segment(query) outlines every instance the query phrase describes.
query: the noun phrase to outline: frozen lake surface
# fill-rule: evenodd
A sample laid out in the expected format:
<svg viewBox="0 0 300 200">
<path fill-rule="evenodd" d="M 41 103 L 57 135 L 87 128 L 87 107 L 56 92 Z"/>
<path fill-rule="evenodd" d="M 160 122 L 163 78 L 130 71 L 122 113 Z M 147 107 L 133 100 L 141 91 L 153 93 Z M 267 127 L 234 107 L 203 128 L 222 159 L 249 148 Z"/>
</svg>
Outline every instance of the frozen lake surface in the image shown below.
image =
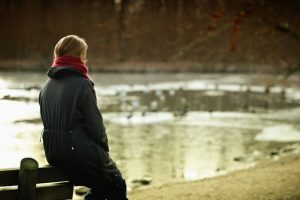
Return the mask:
<svg viewBox="0 0 300 200">
<path fill-rule="evenodd" d="M 173 182 L 193 180 L 219 175 L 234 170 L 248 167 L 261 160 L 268 158 L 275 158 L 288 146 L 300 143 L 300 110 L 299 103 L 300 94 L 298 77 L 293 77 L 285 82 L 278 77 L 254 75 L 208 74 L 107 74 L 96 73 L 92 75 L 98 97 L 98 102 L 104 118 L 108 134 L 112 158 L 113 156 L 128 182 L 129 187 L 133 189 L 142 185 L 147 179 L 152 186 Z M 26 73 L 0 72 L 0 122 L 2 133 L 0 137 L 0 168 L 18 166 L 21 158 L 29 156 L 38 160 L 41 165 L 47 164 L 40 139 L 42 126 L 39 116 L 39 109 L 37 98 L 41 85 L 48 78 L 42 73 Z"/>
</svg>

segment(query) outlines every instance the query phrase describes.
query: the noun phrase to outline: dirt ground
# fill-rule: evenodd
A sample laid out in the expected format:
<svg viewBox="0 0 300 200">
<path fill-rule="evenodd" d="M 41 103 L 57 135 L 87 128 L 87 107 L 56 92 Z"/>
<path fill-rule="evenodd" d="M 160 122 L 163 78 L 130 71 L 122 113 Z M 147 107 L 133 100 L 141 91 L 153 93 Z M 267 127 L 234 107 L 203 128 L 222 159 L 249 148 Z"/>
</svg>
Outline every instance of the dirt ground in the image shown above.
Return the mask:
<svg viewBox="0 0 300 200">
<path fill-rule="evenodd" d="M 283 157 L 275 161 L 266 161 L 252 168 L 235 172 L 222 176 L 193 182 L 189 182 L 165 185 L 165 186 L 149 188 L 150 189 L 137 190 L 129 194 L 129 200 L 172 200 L 176 199 L 183 200 L 300 200 L 300 154 L 294 154 Z"/>
</svg>

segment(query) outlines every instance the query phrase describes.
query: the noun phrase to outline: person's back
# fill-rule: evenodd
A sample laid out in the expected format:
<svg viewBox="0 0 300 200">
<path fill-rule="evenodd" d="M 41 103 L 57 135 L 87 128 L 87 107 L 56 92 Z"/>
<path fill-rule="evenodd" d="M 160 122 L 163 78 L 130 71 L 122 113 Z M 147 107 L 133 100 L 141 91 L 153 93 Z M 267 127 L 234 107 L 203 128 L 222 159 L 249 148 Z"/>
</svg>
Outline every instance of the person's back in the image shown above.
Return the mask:
<svg viewBox="0 0 300 200">
<path fill-rule="evenodd" d="M 45 151 L 49 164 L 62 166 L 64 167 L 74 163 L 67 161 L 72 155 L 70 150 L 75 150 L 75 147 L 81 146 L 85 144 L 85 147 L 79 148 L 84 150 L 90 148 L 87 142 L 89 136 L 84 130 L 84 122 L 79 114 L 81 112 L 80 104 L 83 99 L 84 90 L 89 89 L 84 85 L 88 85 L 87 80 L 74 70 L 73 69 L 60 67 L 61 68 L 51 68 L 48 73 L 49 79 L 43 87 L 40 93 L 39 101 L 41 109 L 41 117 L 43 122 L 44 130 L 43 134 Z M 79 153 L 75 158 L 81 159 Z M 75 139 L 80 135 L 80 140 Z"/>
<path fill-rule="evenodd" d="M 48 75 L 50 78 L 45 84 L 41 93 L 40 94 L 44 102 L 40 102 L 41 106 L 43 106 L 41 116 L 42 114 L 42 118 L 52 117 L 46 120 L 43 120 L 45 129 L 49 129 L 65 131 L 69 131 L 73 123 L 79 119 L 74 119 L 73 113 L 71 112 L 78 103 L 77 101 L 79 100 L 82 93 L 80 89 L 84 86 L 86 80 L 78 74 L 76 76 L 76 71 L 72 72 L 72 69 L 64 68 L 58 68 L 49 71 Z"/>
<path fill-rule="evenodd" d="M 48 72 L 49 80 L 44 84 L 39 96 L 40 110 L 44 128 L 43 133 L 43 141 L 45 154 L 49 164 L 64 168 L 71 174 L 74 184 L 79 185 L 84 185 L 93 189 L 87 196 L 86 199 L 106 199 L 121 200 L 126 199 L 126 185 L 124 180 L 115 163 L 110 157 L 107 137 L 101 114 L 97 106 L 97 102 L 93 84 L 88 74 L 87 68 L 84 63 L 87 46 L 83 40 L 76 36 L 67 36 L 59 41 L 55 48 L 55 58 L 54 63 Z M 62 47 L 69 47 L 73 45 L 70 51 L 75 48 L 80 50 L 78 54 L 72 55 L 68 54 L 59 55 L 60 51 L 65 53 L 69 51 Z M 77 48 L 79 44 L 82 47 L 86 48 Z"/>
</svg>

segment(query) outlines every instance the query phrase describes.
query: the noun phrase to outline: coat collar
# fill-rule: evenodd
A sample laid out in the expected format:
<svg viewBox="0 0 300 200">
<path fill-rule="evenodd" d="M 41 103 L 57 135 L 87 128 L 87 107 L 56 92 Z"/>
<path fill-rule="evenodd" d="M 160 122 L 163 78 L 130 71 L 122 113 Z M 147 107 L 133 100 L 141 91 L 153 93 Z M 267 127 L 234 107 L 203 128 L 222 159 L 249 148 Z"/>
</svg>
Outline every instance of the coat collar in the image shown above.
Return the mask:
<svg viewBox="0 0 300 200">
<path fill-rule="evenodd" d="M 71 75 L 76 75 L 81 76 L 85 78 L 91 82 L 94 87 L 94 83 L 90 80 L 81 72 L 72 67 L 62 66 L 60 67 L 51 67 L 48 71 L 47 73 L 48 77 L 53 78 L 60 78 Z"/>
</svg>

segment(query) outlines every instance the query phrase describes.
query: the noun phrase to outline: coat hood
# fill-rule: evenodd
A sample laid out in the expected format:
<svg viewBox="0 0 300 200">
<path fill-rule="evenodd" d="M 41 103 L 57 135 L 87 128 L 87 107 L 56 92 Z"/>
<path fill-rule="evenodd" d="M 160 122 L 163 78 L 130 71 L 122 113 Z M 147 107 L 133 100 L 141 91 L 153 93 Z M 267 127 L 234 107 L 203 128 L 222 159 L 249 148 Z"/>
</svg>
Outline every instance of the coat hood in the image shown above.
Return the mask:
<svg viewBox="0 0 300 200">
<path fill-rule="evenodd" d="M 74 74 L 80 75 L 84 77 L 84 75 L 79 71 L 71 67 L 52 67 L 48 70 L 47 75 L 51 78 L 58 78 Z"/>
</svg>

